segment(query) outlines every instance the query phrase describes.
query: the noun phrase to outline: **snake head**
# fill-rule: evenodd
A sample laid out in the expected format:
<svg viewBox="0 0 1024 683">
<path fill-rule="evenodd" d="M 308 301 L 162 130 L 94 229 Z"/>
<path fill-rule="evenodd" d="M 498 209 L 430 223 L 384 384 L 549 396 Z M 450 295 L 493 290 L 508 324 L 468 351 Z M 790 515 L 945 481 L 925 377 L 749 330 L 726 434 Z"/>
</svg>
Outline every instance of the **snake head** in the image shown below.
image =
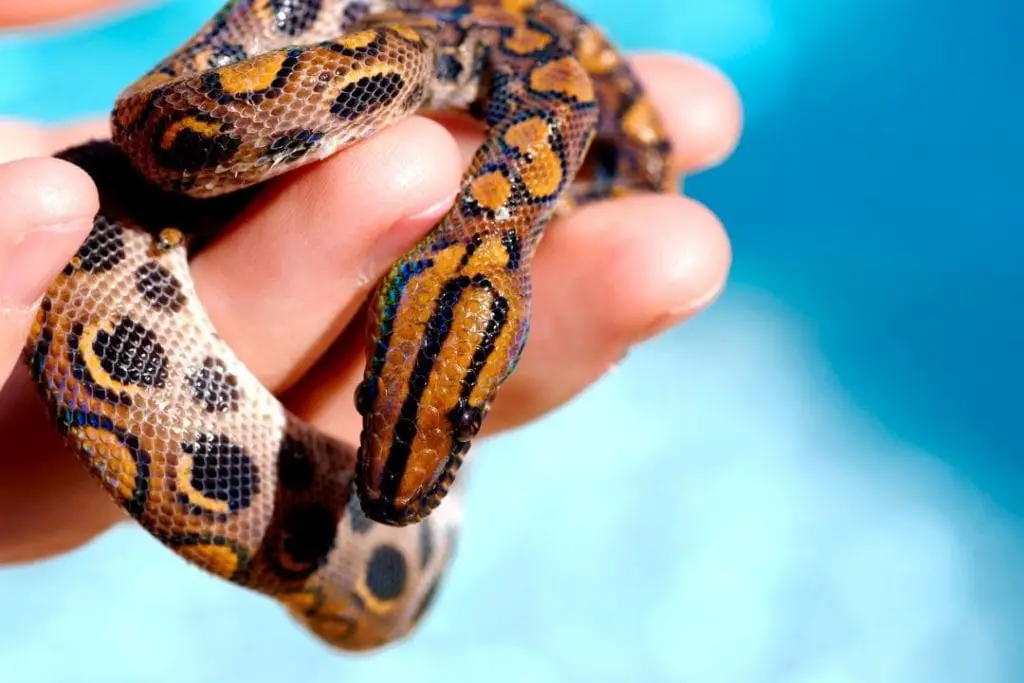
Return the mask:
<svg viewBox="0 0 1024 683">
<path fill-rule="evenodd" d="M 355 394 L 356 407 L 363 419 L 356 482 L 363 511 L 371 520 L 400 527 L 425 518 L 446 495 L 466 454 L 482 426 L 498 388 L 517 363 L 528 333 L 528 284 L 525 274 L 508 270 L 504 263 L 481 264 L 465 257 L 466 245 L 455 245 L 448 249 L 434 249 L 396 264 L 377 290 L 370 316 L 370 341 L 366 373 Z M 470 247 L 469 254 L 480 251 Z"/>
</svg>

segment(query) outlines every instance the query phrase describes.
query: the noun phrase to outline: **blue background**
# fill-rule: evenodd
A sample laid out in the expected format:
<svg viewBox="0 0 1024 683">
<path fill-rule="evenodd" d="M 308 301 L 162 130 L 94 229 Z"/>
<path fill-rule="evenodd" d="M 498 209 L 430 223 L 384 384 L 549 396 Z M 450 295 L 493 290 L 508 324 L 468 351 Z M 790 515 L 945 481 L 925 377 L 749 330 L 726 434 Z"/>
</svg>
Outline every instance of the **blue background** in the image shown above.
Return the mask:
<svg viewBox="0 0 1024 683">
<path fill-rule="evenodd" d="M 133 528 L 118 528 L 82 550 L 46 563 L 0 571 L 0 681 L 380 681 L 700 681 L 704 683 L 1011 683 L 1024 679 L 1017 635 L 1022 628 L 1021 424 L 1024 324 L 1020 183 L 1023 48 L 1024 6 L 1007 0 L 686 0 L 629 2 L 579 0 L 577 5 L 627 47 L 684 50 L 709 60 L 733 76 L 745 100 L 747 123 L 742 145 L 727 165 L 691 180 L 687 190 L 721 215 L 734 241 L 735 265 L 729 291 L 711 311 L 635 351 L 624 365 L 579 400 L 542 422 L 489 444 L 472 477 L 465 542 L 436 610 L 413 640 L 375 655 L 353 658 L 324 651 L 270 604 L 193 571 Z M 0 113 L 55 121 L 106 112 L 117 91 L 189 34 L 217 7 L 212 0 L 177 0 L 57 31 L 0 38 Z M 529 495 L 513 517 L 501 502 L 524 491 Z"/>
</svg>

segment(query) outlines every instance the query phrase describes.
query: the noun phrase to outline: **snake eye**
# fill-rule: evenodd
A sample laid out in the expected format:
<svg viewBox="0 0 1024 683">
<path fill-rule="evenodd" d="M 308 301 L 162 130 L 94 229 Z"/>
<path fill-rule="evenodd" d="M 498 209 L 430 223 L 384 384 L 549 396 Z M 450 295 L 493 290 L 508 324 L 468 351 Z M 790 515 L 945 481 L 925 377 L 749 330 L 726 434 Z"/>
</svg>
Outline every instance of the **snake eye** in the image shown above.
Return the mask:
<svg viewBox="0 0 1024 683">
<path fill-rule="evenodd" d="M 357 386 L 354 397 L 356 410 L 359 414 L 364 416 L 368 414 L 372 408 L 376 395 L 376 385 L 371 385 L 368 380 L 364 380 Z"/>
<path fill-rule="evenodd" d="M 483 419 L 483 412 L 480 408 L 466 405 L 460 405 L 452 412 L 451 417 L 453 428 L 453 435 L 456 442 L 463 443 L 467 443 L 475 437 L 481 428 Z"/>
</svg>

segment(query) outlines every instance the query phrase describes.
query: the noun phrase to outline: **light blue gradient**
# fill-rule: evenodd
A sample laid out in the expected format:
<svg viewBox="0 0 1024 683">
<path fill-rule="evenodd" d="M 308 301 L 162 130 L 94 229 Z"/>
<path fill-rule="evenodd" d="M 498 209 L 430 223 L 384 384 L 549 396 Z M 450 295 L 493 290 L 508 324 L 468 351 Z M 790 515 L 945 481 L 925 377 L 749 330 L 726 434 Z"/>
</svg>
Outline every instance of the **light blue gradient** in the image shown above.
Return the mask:
<svg viewBox="0 0 1024 683">
<path fill-rule="evenodd" d="M 536 425 L 487 444 L 472 476 L 465 541 L 435 611 L 412 640 L 368 657 L 339 656 L 325 651 L 268 602 L 214 581 L 176 559 L 134 528 L 121 527 L 74 554 L 46 563 L 0 571 L 0 681 L 25 682 L 418 681 L 574 681 L 623 683 L 1015 683 L 1024 679 L 1018 642 L 1022 624 L 1021 437 L 1024 246 L 1019 196 L 1023 51 L 1013 26 L 1024 26 L 1024 7 L 1009 0 L 967 3 L 950 0 L 648 0 L 630 3 L 579 0 L 578 5 L 628 48 L 687 50 L 718 65 L 736 80 L 747 105 L 746 138 L 728 165 L 690 180 L 687 190 L 721 214 L 734 241 L 736 261 L 731 289 L 709 313 L 635 351 L 590 393 Z M 209 0 L 179 0 L 71 30 L 0 39 L 0 113 L 56 121 L 105 112 L 117 91 L 190 33 L 217 5 Z"/>
</svg>

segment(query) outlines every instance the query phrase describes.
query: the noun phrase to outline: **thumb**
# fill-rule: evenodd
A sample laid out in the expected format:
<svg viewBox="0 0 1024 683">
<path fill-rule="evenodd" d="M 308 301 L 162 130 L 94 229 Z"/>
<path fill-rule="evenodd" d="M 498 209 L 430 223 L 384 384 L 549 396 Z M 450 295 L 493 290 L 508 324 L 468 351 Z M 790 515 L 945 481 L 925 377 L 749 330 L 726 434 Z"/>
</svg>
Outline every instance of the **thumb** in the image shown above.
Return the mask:
<svg viewBox="0 0 1024 683">
<path fill-rule="evenodd" d="M 39 301 L 52 281 L 73 255 L 89 232 L 99 205 L 96 188 L 87 174 L 71 164 L 53 158 L 31 158 L 0 164 L 0 387 L 4 384 L 19 357 Z"/>
</svg>

